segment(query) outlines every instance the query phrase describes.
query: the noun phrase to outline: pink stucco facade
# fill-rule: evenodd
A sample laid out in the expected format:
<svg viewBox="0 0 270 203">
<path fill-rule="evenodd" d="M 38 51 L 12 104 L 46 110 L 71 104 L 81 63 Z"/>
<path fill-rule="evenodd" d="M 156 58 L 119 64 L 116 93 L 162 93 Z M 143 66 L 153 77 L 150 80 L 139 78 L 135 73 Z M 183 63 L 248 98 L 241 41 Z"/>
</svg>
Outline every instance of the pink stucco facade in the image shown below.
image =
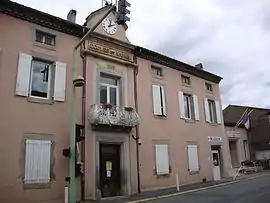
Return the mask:
<svg viewBox="0 0 270 203">
<path fill-rule="evenodd" d="M 125 28 L 119 27 L 116 37 L 108 36 L 99 26 L 97 30 L 98 34 L 89 41 L 99 43 L 116 50 L 122 50 L 132 56 L 129 61 L 96 51 L 86 49 L 82 52 L 85 58 L 85 67 L 81 56 L 77 55 L 76 63 L 77 75 L 83 76 L 83 68 L 85 68 L 86 90 L 84 119 L 82 119 L 82 108 L 84 96 L 81 88 L 77 89 L 76 100 L 77 123 L 82 123 L 85 119 L 85 153 L 85 169 L 84 173 L 85 181 L 85 199 L 96 199 L 100 190 L 101 144 L 115 144 L 120 147 L 120 174 L 121 178 L 120 191 L 121 195 L 128 195 L 138 192 L 136 144 L 134 136 L 139 135 L 141 143 L 138 147 L 139 153 L 140 187 L 142 191 L 175 186 L 175 176 L 179 175 L 180 184 L 185 184 L 214 179 L 211 146 L 219 150 L 221 163 L 221 177 L 227 177 L 230 164 L 228 141 L 224 129 L 222 113 L 220 113 L 221 123 L 210 123 L 205 121 L 205 98 L 221 103 L 218 83 L 211 82 L 192 74 L 153 62 L 136 55 L 134 51 L 135 46 L 131 45 L 125 36 Z M 1 132 L 0 153 L 1 168 L 0 197 L 0 202 L 19 203 L 28 203 L 47 202 L 54 203 L 63 202 L 65 179 L 68 175 L 68 159 L 62 155 L 62 150 L 68 148 L 69 118 L 72 83 L 71 79 L 72 51 L 79 38 L 56 30 L 0 13 L 0 96 L 1 100 L 0 111 L 0 128 Z M 66 64 L 65 100 L 48 102 L 32 100 L 27 96 L 16 96 L 16 83 L 18 76 L 18 60 L 21 52 L 34 57 Z M 136 108 L 136 93 L 137 95 L 137 112 L 140 117 L 140 122 L 136 133 L 136 128 L 119 131 L 94 129 L 95 125 L 89 121 L 91 106 L 100 103 L 100 84 L 102 74 L 112 75 L 119 78 L 119 106 Z M 25 187 L 24 181 L 25 159 L 25 138 L 46 139 L 52 141 L 51 154 L 51 177 L 50 184 L 45 187 Z M 197 96 L 199 117 L 196 121 L 181 118 L 178 93 L 179 91 Z M 166 143 L 168 147 L 170 172 L 162 177 L 156 174 L 156 160 L 155 143 Z M 152 88 L 153 84 L 163 85 L 167 115 L 162 117 L 153 115 L 153 105 Z M 34 39 L 35 28 L 56 35 L 55 47 L 51 49 L 38 45 Z M 197 146 L 199 170 L 192 174 L 188 169 L 188 151 L 187 147 L 190 143 Z M 151 69 L 152 64 L 162 69 L 162 77 L 153 76 Z M 182 85 L 181 75 L 189 76 L 192 85 Z M 213 92 L 206 91 L 205 82 L 212 83 Z M 77 178 L 77 196 L 80 200 L 80 178 Z M 90 24 L 96 21 L 101 14 L 97 13 L 89 22 Z M 211 141 L 208 137 L 216 137 L 220 138 L 218 142 Z"/>
</svg>

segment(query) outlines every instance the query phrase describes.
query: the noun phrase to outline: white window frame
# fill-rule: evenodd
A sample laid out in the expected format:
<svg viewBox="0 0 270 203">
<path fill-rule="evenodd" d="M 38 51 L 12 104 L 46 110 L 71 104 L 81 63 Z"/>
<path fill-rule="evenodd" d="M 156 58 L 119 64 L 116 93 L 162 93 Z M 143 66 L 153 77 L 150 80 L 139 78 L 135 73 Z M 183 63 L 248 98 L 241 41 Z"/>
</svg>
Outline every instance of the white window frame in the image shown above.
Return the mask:
<svg viewBox="0 0 270 203">
<path fill-rule="evenodd" d="M 155 162 L 156 174 L 159 175 L 168 175 L 170 172 L 170 163 L 169 148 L 169 144 L 167 143 L 155 143 Z M 159 152 L 157 151 L 161 148 L 160 147 L 166 148 L 167 150 L 166 155 L 162 155 L 162 157 L 159 157 Z M 164 169 L 160 169 L 159 166 L 159 164 L 163 164 L 160 162 L 164 162 L 164 160 L 165 160 L 163 156 L 167 156 L 167 166 L 164 167 Z"/>
<path fill-rule="evenodd" d="M 115 78 L 115 79 L 117 83 L 117 85 L 113 85 L 104 83 L 100 83 L 100 87 L 102 86 L 107 88 L 107 104 L 111 104 L 110 99 L 110 88 L 115 88 L 116 90 L 116 106 L 119 106 L 119 79 Z M 100 89 L 99 90 L 100 92 Z"/>
<path fill-rule="evenodd" d="M 196 144 L 188 144 L 187 147 L 188 164 L 188 168 L 189 172 L 198 172 L 200 170 L 199 163 L 198 145 Z M 190 157 L 191 155 L 195 155 L 195 157 Z M 193 151 L 196 150 L 195 152 Z"/>
<path fill-rule="evenodd" d="M 52 72 L 52 68 L 53 64 L 52 63 L 37 59 L 33 58 L 32 60 L 31 67 L 30 77 L 29 90 L 29 97 L 39 99 L 49 100 L 51 97 L 51 88 Z M 33 96 L 31 95 L 32 89 L 33 72 L 34 67 L 34 63 L 35 61 L 43 63 L 47 63 L 45 64 L 49 65 L 49 69 L 48 82 L 47 97 L 46 98 L 44 97 Z"/>
<path fill-rule="evenodd" d="M 211 100 L 208 99 L 209 113 L 210 122 L 213 123 L 217 123 L 217 116 L 216 112 L 215 101 Z"/>
<path fill-rule="evenodd" d="M 185 118 L 190 120 L 194 119 L 192 117 L 192 110 L 191 106 L 192 102 L 192 95 L 191 95 L 184 93 L 184 104 L 185 114 Z M 189 116 L 186 116 L 187 115 Z"/>
<path fill-rule="evenodd" d="M 163 72 L 162 68 L 154 66 L 151 66 L 151 74 L 157 77 L 163 77 Z M 158 74 L 159 73 L 161 74 Z"/>
<path fill-rule="evenodd" d="M 153 107 L 153 111 L 154 115 L 159 116 L 165 116 L 167 115 L 166 110 L 166 104 L 165 93 L 164 86 L 155 84 L 152 84 L 152 95 Z M 158 95 L 153 95 L 155 94 L 154 89 L 156 89 L 156 88 L 160 91 L 156 92 L 158 93 Z M 155 97 L 157 100 L 156 102 Z M 156 96 L 158 97 L 157 99 Z M 157 108 L 159 109 L 156 109 Z"/>
<path fill-rule="evenodd" d="M 24 173 L 24 177 L 23 181 L 25 185 L 38 184 L 46 184 L 50 183 L 51 179 L 51 168 L 52 158 L 51 160 L 52 154 L 52 141 L 50 140 L 27 139 L 26 139 L 25 142 L 25 152 Z M 45 152 L 39 151 L 35 151 L 38 150 L 45 150 Z M 45 157 L 49 158 L 47 159 L 49 160 L 45 160 Z M 41 165 L 44 164 L 43 166 Z"/>
</svg>

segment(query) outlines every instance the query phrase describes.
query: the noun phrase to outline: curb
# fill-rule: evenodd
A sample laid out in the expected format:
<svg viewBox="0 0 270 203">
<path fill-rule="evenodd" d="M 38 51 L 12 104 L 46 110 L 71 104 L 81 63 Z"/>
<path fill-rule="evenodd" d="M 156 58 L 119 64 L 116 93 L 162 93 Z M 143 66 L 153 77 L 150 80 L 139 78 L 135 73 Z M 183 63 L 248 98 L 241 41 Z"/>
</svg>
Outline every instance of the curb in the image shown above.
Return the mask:
<svg viewBox="0 0 270 203">
<path fill-rule="evenodd" d="M 242 178 L 237 180 L 233 180 L 229 182 L 222 183 L 215 185 L 205 187 L 201 188 L 194 189 L 186 191 L 173 193 L 171 194 L 157 196 L 149 198 L 142 199 L 133 201 L 128 201 L 124 203 L 139 203 L 143 202 L 152 201 L 154 200 L 167 198 L 175 196 L 187 194 L 195 192 L 201 191 L 218 187 L 220 187 L 236 183 L 241 182 L 247 180 L 251 180 L 256 179 L 262 177 L 260 174 L 259 176 L 246 178 Z M 267 175 L 269 175 L 268 173 Z"/>
</svg>

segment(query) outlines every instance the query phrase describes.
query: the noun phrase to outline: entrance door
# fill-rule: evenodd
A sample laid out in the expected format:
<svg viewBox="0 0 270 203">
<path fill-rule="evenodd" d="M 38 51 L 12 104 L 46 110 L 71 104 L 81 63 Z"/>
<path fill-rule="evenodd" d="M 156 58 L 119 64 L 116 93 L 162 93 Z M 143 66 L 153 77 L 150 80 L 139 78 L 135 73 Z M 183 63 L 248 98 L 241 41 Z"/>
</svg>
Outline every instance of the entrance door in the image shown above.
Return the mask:
<svg viewBox="0 0 270 203">
<path fill-rule="evenodd" d="M 212 150 L 212 154 L 213 168 L 213 176 L 215 181 L 218 180 L 222 179 L 221 178 L 220 169 L 220 160 L 219 151 L 217 150 Z"/>
<path fill-rule="evenodd" d="M 100 144 L 100 186 L 102 197 L 106 197 L 117 196 L 121 195 L 120 192 L 121 181 L 120 176 L 120 145 L 110 144 Z"/>
</svg>

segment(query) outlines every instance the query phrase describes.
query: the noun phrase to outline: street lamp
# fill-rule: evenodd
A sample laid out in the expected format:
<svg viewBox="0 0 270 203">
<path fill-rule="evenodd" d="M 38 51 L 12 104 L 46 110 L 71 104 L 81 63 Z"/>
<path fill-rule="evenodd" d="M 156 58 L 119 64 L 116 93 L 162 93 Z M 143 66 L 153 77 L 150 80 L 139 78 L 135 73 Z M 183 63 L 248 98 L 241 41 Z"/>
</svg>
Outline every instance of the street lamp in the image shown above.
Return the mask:
<svg viewBox="0 0 270 203">
<path fill-rule="evenodd" d="M 73 50 L 72 69 L 71 79 L 72 83 L 72 89 L 71 106 L 69 124 L 69 141 L 70 149 L 69 170 L 70 177 L 69 188 L 69 203 L 76 203 L 76 182 L 75 175 L 76 153 L 76 140 L 75 136 L 76 114 L 76 87 L 81 87 L 85 85 L 85 79 L 81 77 L 76 77 L 76 67 L 75 69 L 76 61 L 76 57 L 78 48 L 83 44 L 90 35 L 107 16 L 114 10 L 116 10 L 116 6 L 114 4 L 95 25 L 84 35 L 76 45 Z"/>
</svg>

